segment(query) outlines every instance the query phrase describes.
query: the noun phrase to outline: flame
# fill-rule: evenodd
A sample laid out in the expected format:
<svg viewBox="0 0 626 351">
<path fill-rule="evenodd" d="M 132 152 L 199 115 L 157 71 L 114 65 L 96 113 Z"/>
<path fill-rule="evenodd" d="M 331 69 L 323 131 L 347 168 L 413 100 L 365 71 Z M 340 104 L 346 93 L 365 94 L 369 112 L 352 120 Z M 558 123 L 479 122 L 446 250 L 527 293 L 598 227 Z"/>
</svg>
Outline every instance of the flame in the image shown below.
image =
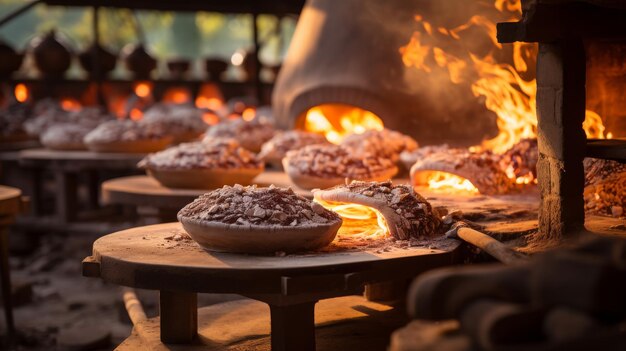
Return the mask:
<svg viewBox="0 0 626 351">
<path fill-rule="evenodd" d="M 390 232 L 387 224 L 382 214 L 377 210 L 370 207 L 358 204 L 351 204 L 332 202 L 316 199 L 314 200 L 326 208 L 335 212 L 341 216 L 343 220 L 342 225 L 338 233 L 340 235 L 359 235 L 371 237 L 371 238 L 388 236 Z"/>
<path fill-rule="evenodd" d="M 445 172 L 433 171 L 427 174 L 426 181 L 430 189 L 441 192 L 452 193 L 464 192 L 472 194 L 478 194 L 479 192 L 477 188 L 468 180 L 457 175 Z"/>
<path fill-rule="evenodd" d="M 190 91 L 186 88 L 182 87 L 173 87 L 166 90 L 161 101 L 176 104 L 183 104 L 187 103 L 191 101 L 191 95 Z"/>
<path fill-rule="evenodd" d="M 143 112 L 138 108 L 132 108 L 130 111 L 129 116 L 131 120 L 137 121 L 142 119 L 143 117 Z"/>
<path fill-rule="evenodd" d="M 202 117 L 204 122 L 209 125 L 214 125 L 219 123 L 220 119 L 215 113 L 209 112 L 205 112 Z"/>
<path fill-rule="evenodd" d="M 149 82 L 138 82 L 137 84 L 136 82 L 134 89 L 135 95 L 141 98 L 146 98 L 150 96 L 152 92 L 152 84 Z"/>
<path fill-rule="evenodd" d="M 303 129 L 313 132 L 324 134 L 328 141 L 335 144 L 339 144 L 348 134 L 361 134 L 368 130 L 384 130 L 384 125 L 381 119 L 373 113 L 359 108 L 341 104 L 324 104 L 312 108 L 307 111 L 303 119 Z"/>
<path fill-rule="evenodd" d="M 208 109 L 216 111 L 222 108 L 224 104 L 222 95 L 219 89 L 216 85 L 211 83 L 207 83 L 202 86 L 196 98 L 195 103 L 196 107 Z"/>
<path fill-rule="evenodd" d="M 418 30 L 414 32 L 406 45 L 399 49 L 404 66 L 416 68 L 427 73 L 432 71 L 433 64 L 446 70 L 451 82 L 458 84 L 464 81 L 470 81 L 473 94 L 477 97 L 483 97 L 485 106 L 496 114 L 499 132 L 496 137 L 471 148 L 473 151 L 490 150 L 496 153 L 503 153 L 524 138 L 535 138 L 537 129 L 536 106 L 536 79 L 523 77 L 519 75 L 535 64 L 537 45 L 530 43 L 513 43 L 511 60 L 512 64 L 497 62 L 495 53 L 504 48 L 497 42 L 495 22 L 483 16 L 474 16 L 466 23 L 455 28 L 447 28 L 437 27 L 437 32 L 433 35 L 433 25 L 425 20 L 420 14 L 415 17 Z M 483 57 L 468 51 L 468 58 L 464 59 L 444 50 L 446 40 L 460 40 L 462 33 L 472 27 L 481 28 L 493 43 L 493 51 Z M 585 122 L 583 126 L 588 137 L 603 138 L 605 129 L 599 115 L 587 109 Z M 513 19 L 519 19 L 521 12 L 521 0 L 495 0 L 494 5 L 500 12 L 510 14 Z M 526 179 L 519 180 L 515 181 L 527 182 Z"/>
<path fill-rule="evenodd" d="M 60 105 L 63 110 L 68 111 L 79 111 L 82 107 L 81 103 L 77 100 L 73 98 L 62 98 L 60 101 Z"/>
<path fill-rule="evenodd" d="M 251 121 L 255 118 L 256 114 L 256 109 L 252 107 L 248 107 L 246 108 L 245 108 L 241 115 L 244 121 Z"/>
<path fill-rule="evenodd" d="M 27 101 L 30 95 L 30 93 L 28 89 L 25 84 L 20 83 L 15 86 L 14 93 L 15 98 L 18 102 L 23 103 Z"/>
</svg>

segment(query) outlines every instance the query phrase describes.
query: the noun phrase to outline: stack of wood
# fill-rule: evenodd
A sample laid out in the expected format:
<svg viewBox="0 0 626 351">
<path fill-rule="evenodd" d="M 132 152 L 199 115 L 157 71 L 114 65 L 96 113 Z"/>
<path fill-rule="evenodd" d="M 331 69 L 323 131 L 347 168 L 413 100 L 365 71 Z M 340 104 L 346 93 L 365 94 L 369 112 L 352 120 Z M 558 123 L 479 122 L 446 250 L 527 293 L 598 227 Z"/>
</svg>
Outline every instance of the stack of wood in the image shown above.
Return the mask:
<svg viewBox="0 0 626 351">
<path fill-rule="evenodd" d="M 472 266 L 431 271 L 423 275 L 413 284 L 409 297 L 409 311 L 417 320 L 395 332 L 392 338 L 390 351 L 454 350 L 626 350 L 626 244 L 626 240 L 604 239 L 591 240 L 575 249 L 553 252 L 537 257 L 530 262 L 513 266 L 495 265 Z"/>
</svg>

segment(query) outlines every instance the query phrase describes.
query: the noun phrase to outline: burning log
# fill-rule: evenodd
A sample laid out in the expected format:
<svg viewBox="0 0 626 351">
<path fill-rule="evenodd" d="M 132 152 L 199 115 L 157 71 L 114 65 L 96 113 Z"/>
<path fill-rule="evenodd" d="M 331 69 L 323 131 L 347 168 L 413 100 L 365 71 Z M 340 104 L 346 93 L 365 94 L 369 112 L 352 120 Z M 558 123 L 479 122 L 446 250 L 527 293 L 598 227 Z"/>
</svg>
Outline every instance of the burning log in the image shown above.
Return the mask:
<svg viewBox="0 0 626 351">
<path fill-rule="evenodd" d="M 244 187 L 239 184 L 232 187 L 228 186 L 204 194 L 183 208 L 178 214 L 178 218 L 189 235 L 202 246 L 208 250 L 247 253 L 297 252 L 326 246 L 333 240 L 342 222 L 341 218 L 335 213 L 324 208 L 320 205 L 296 194 L 290 189 L 284 189 L 272 186 L 263 189 L 252 186 Z"/>
<path fill-rule="evenodd" d="M 366 182 L 354 181 L 349 184 L 339 186 L 325 190 L 314 190 L 314 198 L 319 201 L 334 203 L 352 203 L 370 207 L 378 211 L 382 216 L 390 233 L 395 239 L 405 240 L 412 238 L 434 237 L 438 234 L 441 223 L 438 214 L 434 211 L 429 202 L 407 185 L 392 185 L 391 181 L 381 182 Z"/>
</svg>

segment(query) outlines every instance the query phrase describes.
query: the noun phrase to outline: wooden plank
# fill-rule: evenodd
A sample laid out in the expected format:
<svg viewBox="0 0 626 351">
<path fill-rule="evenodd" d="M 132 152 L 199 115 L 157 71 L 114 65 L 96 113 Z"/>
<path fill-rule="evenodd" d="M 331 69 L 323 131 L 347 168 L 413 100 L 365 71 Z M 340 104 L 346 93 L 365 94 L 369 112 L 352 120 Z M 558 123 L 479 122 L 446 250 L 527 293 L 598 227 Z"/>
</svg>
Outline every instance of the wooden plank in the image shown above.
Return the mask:
<svg viewBox="0 0 626 351">
<path fill-rule="evenodd" d="M 314 312 L 316 301 L 293 305 L 280 306 L 270 305 L 271 317 L 271 341 L 272 351 L 290 351 L 294 350 L 309 351 L 316 351 Z"/>
<path fill-rule="evenodd" d="M 588 139 L 587 141 L 586 156 L 589 157 L 614 160 L 622 162 L 626 162 L 626 140 L 614 139 Z"/>
<path fill-rule="evenodd" d="M 29 149 L 20 152 L 20 165 L 28 167 L 38 167 L 54 169 L 62 169 L 68 171 L 76 171 L 106 169 L 136 169 L 136 164 L 146 155 L 142 154 L 118 153 L 102 153 L 87 151 L 64 151 L 44 149 Z"/>
<path fill-rule="evenodd" d="M 160 315 L 160 338 L 163 343 L 180 344 L 189 344 L 197 337 L 197 294 L 193 293 L 185 293 L 161 290 L 159 295 L 160 301 L 159 307 Z"/>
<path fill-rule="evenodd" d="M 117 204 L 139 206 L 149 206 L 159 208 L 175 209 L 178 210 L 209 190 L 205 189 L 182 189 L 170 188 L 163 186 L 151 177 L 142 175 L 140 176 L 132 176 L 117 178 L 103 182 L 101 187 L 103 202 L 107 204 Z M 294 187 L 285 173 L 274 171 L 265 171 L 254 179 L 254 183 L 260 186 L 268 186 L 271 184 L 281 187 L 292 187 L 297 194 L 308 198 L 312 198 L 311 192 Z"/>
<path fill-rule="evenodd" d="M 254 0 L 233 0 L 227 1 L 211 0 L 205 1 L 199 0 L 173 1 L 161 1 L 139 0 L 130 1 L 118 0 L 90 0 L 86 1 L 78 0 L 43 0 L 47 5 L 70 6 L 96 6 L 125 8 L 147 10 L 174 11 L 208 11 L 226 13 L 258 13 L 281 14 L 299 14 L 305 2 L 304 0 L 291 0 L 287 1 L 283 0 L 262 1 Z"/>
</svg>

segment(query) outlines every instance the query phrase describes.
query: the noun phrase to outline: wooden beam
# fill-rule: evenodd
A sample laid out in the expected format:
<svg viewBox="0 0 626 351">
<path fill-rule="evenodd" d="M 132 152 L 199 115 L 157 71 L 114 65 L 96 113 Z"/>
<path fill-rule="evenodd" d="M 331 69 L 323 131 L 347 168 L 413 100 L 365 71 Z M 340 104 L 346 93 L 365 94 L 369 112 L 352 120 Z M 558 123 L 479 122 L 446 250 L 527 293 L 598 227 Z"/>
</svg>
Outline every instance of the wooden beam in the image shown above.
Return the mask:
<svg viewBox="0 0 626 351">
<path fill-rule="evenodd" d="M 540 43 L 537 64 L 537 100 L 539 160 L 537 166 L 539 188 L 541 192 L 541 203 L 539 213 L 539 231 L 534 238 L 545 243 L 555 242 L 584 230 L 584 205 L 583 201 L 584 179 L 583 159 L 585 154 L 586 137 L 581 125 L 585 118 L 585 97 L 586 63 L 584 47 L 582 39 L 569 39 L 551 43 Z"/>
</svg>

